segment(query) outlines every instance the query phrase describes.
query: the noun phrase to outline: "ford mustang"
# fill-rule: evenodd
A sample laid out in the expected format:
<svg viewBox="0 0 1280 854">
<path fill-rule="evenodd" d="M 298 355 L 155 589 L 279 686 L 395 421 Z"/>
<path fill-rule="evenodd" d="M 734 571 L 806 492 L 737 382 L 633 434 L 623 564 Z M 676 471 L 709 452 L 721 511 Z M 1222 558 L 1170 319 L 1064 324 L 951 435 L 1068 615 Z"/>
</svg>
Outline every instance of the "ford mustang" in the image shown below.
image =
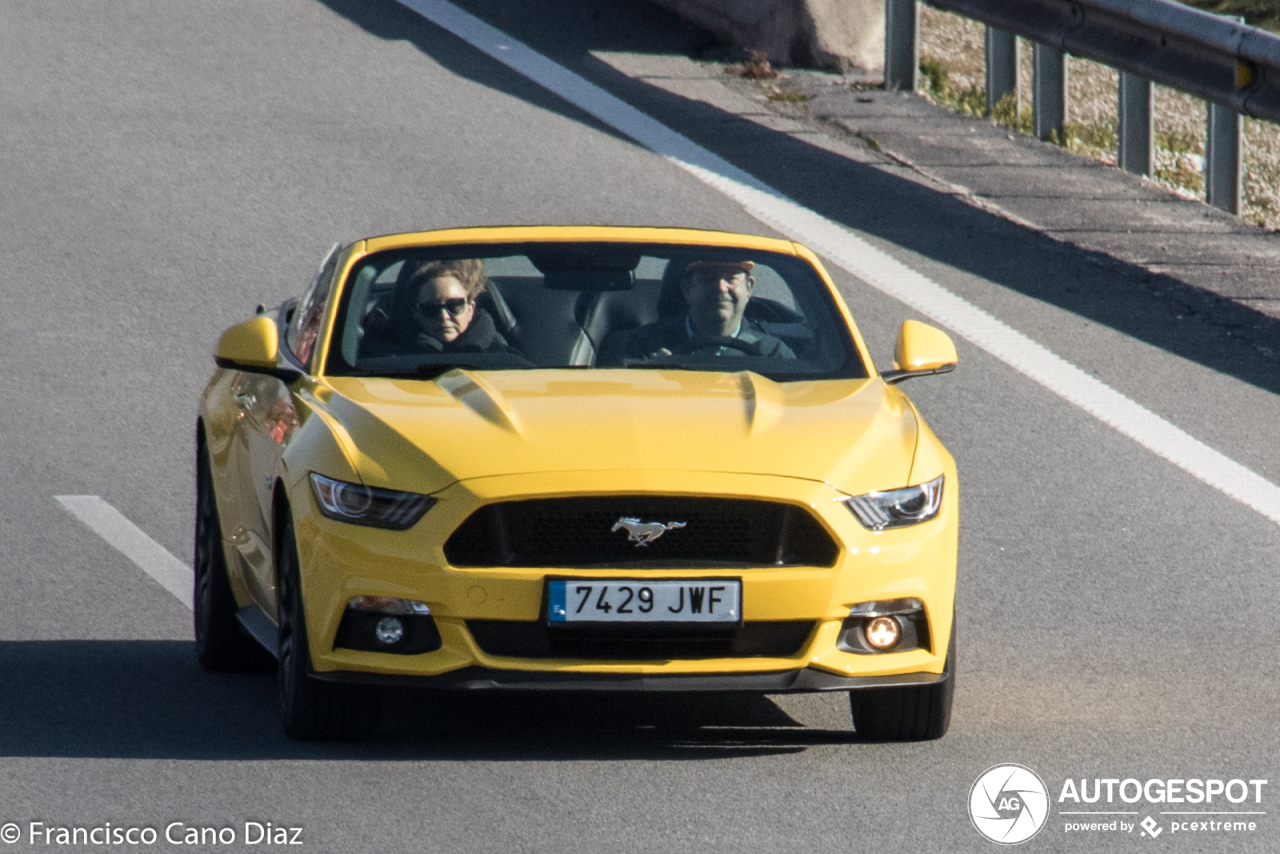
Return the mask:
<svg viewBox="0 0 1280 854">
<path fill-rule="evenodd" d="M 871 740 L 932 740 L 947 732 L 954 685 L 958 485 L 955 464 L 896 383 L 953 369 L 957 352 L 945 333 L 910 319 L 900 327 L 892 370 L 877 371 L 846 305 L 816 255 L 791 241 L 687 229 L 600 227 L 490 227 L 390 235 L 333 247 L 303 295 L 230 327 L 215 345 L 216 369 L 201 398 L 196 434 L 195 635 L 199 661 L 213 671 L 251 669 L 275 657 L 284 730 L 299 740 L 342 737 L 374 717 L 381 693 L 397 685 L 445 690 L 846 692 L 856 734 Z"/>
</svg>

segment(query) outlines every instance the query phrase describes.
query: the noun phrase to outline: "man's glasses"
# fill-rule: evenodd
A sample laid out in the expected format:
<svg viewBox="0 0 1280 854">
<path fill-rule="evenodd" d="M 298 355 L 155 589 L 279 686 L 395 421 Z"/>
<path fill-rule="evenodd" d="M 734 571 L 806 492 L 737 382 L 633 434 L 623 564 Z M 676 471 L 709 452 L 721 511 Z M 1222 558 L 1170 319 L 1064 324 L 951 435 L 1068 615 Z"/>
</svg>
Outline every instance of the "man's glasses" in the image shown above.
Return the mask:
<svg viewBox="0 0 1280 854">
<path fill-rule="evenodd" d="M 424 301 L 418 304 L 418 311 L 425 316 L 431 316 L 437 314 L 442 309 L 454 317 L 460 317 L 466 310 L 470 301 L 464 298 L 452 298 L 439 302 Z"/>
</svg>

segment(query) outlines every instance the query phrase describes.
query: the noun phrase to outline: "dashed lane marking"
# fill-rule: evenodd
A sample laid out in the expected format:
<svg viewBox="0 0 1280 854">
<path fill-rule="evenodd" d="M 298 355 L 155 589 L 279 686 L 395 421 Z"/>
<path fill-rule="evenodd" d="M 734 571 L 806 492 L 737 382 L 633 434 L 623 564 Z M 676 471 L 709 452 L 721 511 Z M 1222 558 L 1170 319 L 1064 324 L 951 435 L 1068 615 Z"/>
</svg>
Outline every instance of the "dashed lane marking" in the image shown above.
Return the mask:
<svg viewBox="0 0 1280 854">
<path fill-rule="evenodd" d="M 192 570 L 101 497 L 90 495 L 54 496 L 64 508 L 148 574 L 189 609 L 192 609 Z"/>
</svg>

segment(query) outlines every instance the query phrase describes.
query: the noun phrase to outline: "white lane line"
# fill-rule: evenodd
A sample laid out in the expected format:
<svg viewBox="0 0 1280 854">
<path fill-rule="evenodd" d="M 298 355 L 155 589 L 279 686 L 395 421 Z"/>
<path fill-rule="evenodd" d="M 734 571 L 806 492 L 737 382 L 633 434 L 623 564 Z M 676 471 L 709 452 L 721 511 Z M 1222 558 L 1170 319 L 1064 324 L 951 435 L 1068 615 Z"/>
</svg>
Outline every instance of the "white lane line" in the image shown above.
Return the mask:
<svg viewBox="0 0 1280 854">
<path fill-rule="evenodd" d="M 663 157 L 742 205 L 752 216 L 824 256 L 869 285 L 893 297 L 949 329 L 1180 468 L 1273 521 L 1280 524 L 1280 488 L 1118 392 L 985 311 L 954 294 L 879 249 L 844 226 L 798 204 L 737 167 L 506 34 L 444 0 L 398 0 L 403 5 Z"/>
<path fill-rule="evenodd" d="M 110 504 L 98 496 L 75 495 L 71 496 L 55 496 L 65 509 L 132 561 L 187 607 L 192 608 L 192 570 L 156 542 Z"/>
</svg>

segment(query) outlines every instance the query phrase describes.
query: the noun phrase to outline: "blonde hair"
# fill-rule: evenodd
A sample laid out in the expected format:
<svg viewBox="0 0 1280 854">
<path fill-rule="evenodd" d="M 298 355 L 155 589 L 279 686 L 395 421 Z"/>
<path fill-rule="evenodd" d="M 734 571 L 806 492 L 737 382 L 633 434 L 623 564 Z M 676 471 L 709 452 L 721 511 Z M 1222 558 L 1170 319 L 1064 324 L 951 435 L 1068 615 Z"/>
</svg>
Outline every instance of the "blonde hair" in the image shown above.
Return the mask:
<svg viewBox="0 0 1280 854">
<path fill-rule="evenodd" d="M 457 279 L 463 286 L 469 300 L 473 300 L 484 291 L 486 282 L 483 259 L 460 259 L 451 261 L 436 261 L 423 263 L 411 276 L 409 280 L 410 292 L 415 292 L 423 284 L 432 280 L 448 276 Z"/>
</svg>

